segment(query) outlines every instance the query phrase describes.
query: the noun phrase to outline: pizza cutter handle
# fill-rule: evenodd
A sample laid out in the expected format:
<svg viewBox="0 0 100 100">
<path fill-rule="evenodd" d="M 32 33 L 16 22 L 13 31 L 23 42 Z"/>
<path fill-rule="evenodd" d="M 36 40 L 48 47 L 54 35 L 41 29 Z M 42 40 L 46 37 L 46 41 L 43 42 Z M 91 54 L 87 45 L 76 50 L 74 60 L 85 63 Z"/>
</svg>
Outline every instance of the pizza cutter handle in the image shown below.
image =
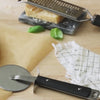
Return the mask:
<svg viewBox="0 0 100 100">
<path fill-rule="evenodd" d="M 87 98 L 91 98 L 90 95 L 91 97 L 92 89 L 85 87 L 77 85 L 64 82 L 63 82 L 56 80 L 44 77 L 40 76 L 38 76 L 36 80 L 36 84 L 39 86 L 50 89 L 65 93 L 71 95 L 76 96 L 87 99 Z M 95 100 L 97 99 L 92 99 Z"/>
</svg>

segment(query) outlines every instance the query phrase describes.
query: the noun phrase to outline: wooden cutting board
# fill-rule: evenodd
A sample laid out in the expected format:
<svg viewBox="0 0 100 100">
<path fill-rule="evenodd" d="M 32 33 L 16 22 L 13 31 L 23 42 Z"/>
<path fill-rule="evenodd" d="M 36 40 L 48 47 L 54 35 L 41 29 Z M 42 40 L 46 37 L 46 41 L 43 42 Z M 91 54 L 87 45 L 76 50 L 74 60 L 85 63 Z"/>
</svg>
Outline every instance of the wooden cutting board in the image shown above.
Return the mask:
<svg viewBox="0 0 100 100">
<path fill-rule="evenodd" d="M 24 4 L 21 4 L 17 3 L 17 0 L 6 0 L 6 3 L 4 0 L 0 0 L 0 47 L 0 66 L 2 65 L 14 63 L 12 64 L 18 64 L 24 67 L 30 71 L 31 71 L 32 75 L 36 72 L 36 69 L 32 70 L 34 68 L 38 67 L 41 75 L 52 78 L 64 81 L 68 81 L 67 80 L 65 77 L 65 75 L 66 71 L 62 65 L 60 65 L 55 56 L 54 51 L 52 48 L 51 43 L 54 42 L 54 43 L 58 42 L 62 43 L 63 42 L 71 41 L 75 41 L 82 46 L 99 54 L 100 54 L 100 28 L 92 25 L 88 22 L 83 23 L 75 35 L 71 36 L 69 35 L 65 35 L 63 41 L 56 41 L 50 37 L 50 33 L 48 30 L 44 32 L 37 34 L 31 34 L 27 33 L 27 29 L 29 28 L 29 25 L 21 24 L 23 23 L 18 22 L 18 17 L 24 9 Z M 33 94 L 33 86 L 22 92 L 17 93 L 13 93 L 1 90 L 0 91 L 0 100 L 26 100 L 73 100 L 81 100 L 81 99 L 53 91 L 38 87 L 35 94 Z M 81 0 L 66 0 L 68 1 L 75 4 L 82 6 L 86 8 L 92 12 L 92 14 L 96 13 L 100 14 L 100 1 L 98 0 L 93 1 L 89 0 L 79 1 Z"/>
</svg>

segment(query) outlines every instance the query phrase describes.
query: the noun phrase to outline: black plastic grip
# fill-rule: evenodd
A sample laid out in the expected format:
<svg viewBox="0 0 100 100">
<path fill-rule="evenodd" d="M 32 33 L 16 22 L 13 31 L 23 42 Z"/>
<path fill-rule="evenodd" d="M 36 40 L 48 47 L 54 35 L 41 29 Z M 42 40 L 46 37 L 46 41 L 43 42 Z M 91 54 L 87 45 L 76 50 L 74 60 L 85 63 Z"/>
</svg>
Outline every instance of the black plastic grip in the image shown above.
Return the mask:
<svg viewBox="0 0 100 100">
<path fill-rule="evenodd" d="M 94 19 L 92 22 L 93 25 L 100 26 L 100 15 L 96 15 L 95 14 Z"/>
<path fill-rule="evenodd" d="M 38 76 L 36 80 L 36 84 L 39 86 L 54 90 L 68 94 L 75 96 L 82 97 L 80 98 L 85 98 L 85 99 L 89 97 L 91 93 L 91 89 L 89 88 L 77 85 L 64 82 L 52 79 L 40 76 Z"/>
</svg>

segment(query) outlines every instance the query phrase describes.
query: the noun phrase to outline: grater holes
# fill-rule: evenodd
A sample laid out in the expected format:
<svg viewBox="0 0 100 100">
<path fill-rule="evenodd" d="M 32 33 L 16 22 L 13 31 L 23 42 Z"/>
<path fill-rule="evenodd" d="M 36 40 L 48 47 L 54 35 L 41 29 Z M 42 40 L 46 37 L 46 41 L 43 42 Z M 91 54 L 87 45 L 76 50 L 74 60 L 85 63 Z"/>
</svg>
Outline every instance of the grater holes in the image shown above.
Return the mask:
<svg viewBox="0 0 100 100">
<path fill-rule="evenodd" d="M 33 2 L 38 3 L 38 0 L 32 0 Z"/>
<path fill-rule="evenodd" d="M 76 14 L 77 12 L 78 14 L 79 9 L 78 8 L 71 5 L 69 5 L 68 4 L 66 13 L 70 15 L 75 16 Z"/>
<path fill-rule="evenodd" d="M 68 17 L 74 19 L 78 19 L 81 15 L 83 12 L 83 8 L 80 7 L 73 4 L 71 4 L 62 0 L 29 0 L 27 1 L 32 1 L 34 4 L 35 5 L 38 7 L 51 11 L 65 17 Z"/>
<path fill-rule="evenodd" d="M 40 0 L 29 0 L 32 1 L 34 3 L 40 4 L 39 3 L 38 1 Z"/>
<path fill-rule="evenodd" d="M 62 6 L 65 7 L 66 3 L 65 5 L 64 1 Z"/>
<path fill-rule="evenodd" d="M 36 3 L 40 5 L 45 6 L 46 1 L 45 3 L 45 1 L 47 0 L 35 0 L 35 4 Z"/>
<path fill-rule="evenodd" d="M 69 12 L 72 11 L 74 9 L 76 10 L 79 11 L 79 7 L 76 6 L 73 6 L 73 5 L 61 0 L 31 0 L 32 2 L 39 4 L 39 5 L 46 6 L 46 7 L 49 7 L 56 10 L 58 10 L 58 9 L 60 10 L 61 9 L 65 10 L 65 8 L 69 10 L 65 12 Z M 63 8 L 60 8 L 63 7 Z M 66 7 L 64 8 L 64 7 Z"/>
<path fill-rule="evenodd" d="M 65 3 L 65 7 L 71 9 L 73 9 L 79 11 L 80 8 L 77 6 L 71 5 L 73 4 Z"/>
<path fill-rule="evenodd" d="M 53 6 L 51 7 L 55 10 L 60 10 L 61 9 L 60 2 L 57 0 L 53 0 L 55 1 Z"/>
<path fill-rule="evenodd" d="M 41 0 L 41 2 L 39 1 L 42 6 L 45 6 L 47 2 L 47 0 Z"/>
<path fill-rule="evenodd" d="M 80 9 L 77 7 L 74 8 L 79 11 Z"/>
<path fill-rule="evenodd" d="M 62 2 L 61 1 L 60 6 L 63 6 L 65 4 Z"/>
<path fill-rule="evenodd" d="M 53 2 L 51 1 L 48 6 L 51 8 L 53 8 L 55 6 L 55 2 Z"/>
<path fill-rule="evenodd" d="M 41 0 L 34 0 L 38 3 L 36 4 L 41 4 Z"/>
<path fill-rule="evenodd" d="M 81 9 L 78 7 L 74 7 L 75 10 L 78 11 Z"/>
<path fill-rule="evenodd" d="M 48 0 L 48 4 L 47 2 L 46 6 L 50 7 L 52 3 L 52 1 L 50 0 Z"/>
</svg>

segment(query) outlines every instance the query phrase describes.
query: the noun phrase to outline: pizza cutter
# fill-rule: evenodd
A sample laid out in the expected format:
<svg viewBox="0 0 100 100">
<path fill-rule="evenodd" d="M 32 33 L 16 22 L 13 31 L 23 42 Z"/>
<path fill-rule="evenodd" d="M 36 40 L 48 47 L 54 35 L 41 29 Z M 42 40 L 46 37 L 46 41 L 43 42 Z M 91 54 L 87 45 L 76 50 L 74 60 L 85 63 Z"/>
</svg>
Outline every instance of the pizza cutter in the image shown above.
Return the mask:
<svg viewBox="0 0 100 100">
<path fill-rule="evenodd" d="M 14 92 L 18 92 L 26 89 L 32 84 L 49 89 L 61 92 L 63 92 L 63 93 L 75 96 L 86 99 L 91 100 L 97 100 L 100 94 L 100 92 L 97 90 L 96 90 L 86 87 L 78 85 L 72 84 L 65 82 L 60 81 L 53 79 L 52 79 L 38 75 L 37 78 L 35 75 L 35 77 L 30 74 L 30 72 L 29 72 L 24 68 L 20 66 L 16 65 L 6 65 L 1 67 L 0 68 L 0 88 L 10 91 Z"/>
</svg>

